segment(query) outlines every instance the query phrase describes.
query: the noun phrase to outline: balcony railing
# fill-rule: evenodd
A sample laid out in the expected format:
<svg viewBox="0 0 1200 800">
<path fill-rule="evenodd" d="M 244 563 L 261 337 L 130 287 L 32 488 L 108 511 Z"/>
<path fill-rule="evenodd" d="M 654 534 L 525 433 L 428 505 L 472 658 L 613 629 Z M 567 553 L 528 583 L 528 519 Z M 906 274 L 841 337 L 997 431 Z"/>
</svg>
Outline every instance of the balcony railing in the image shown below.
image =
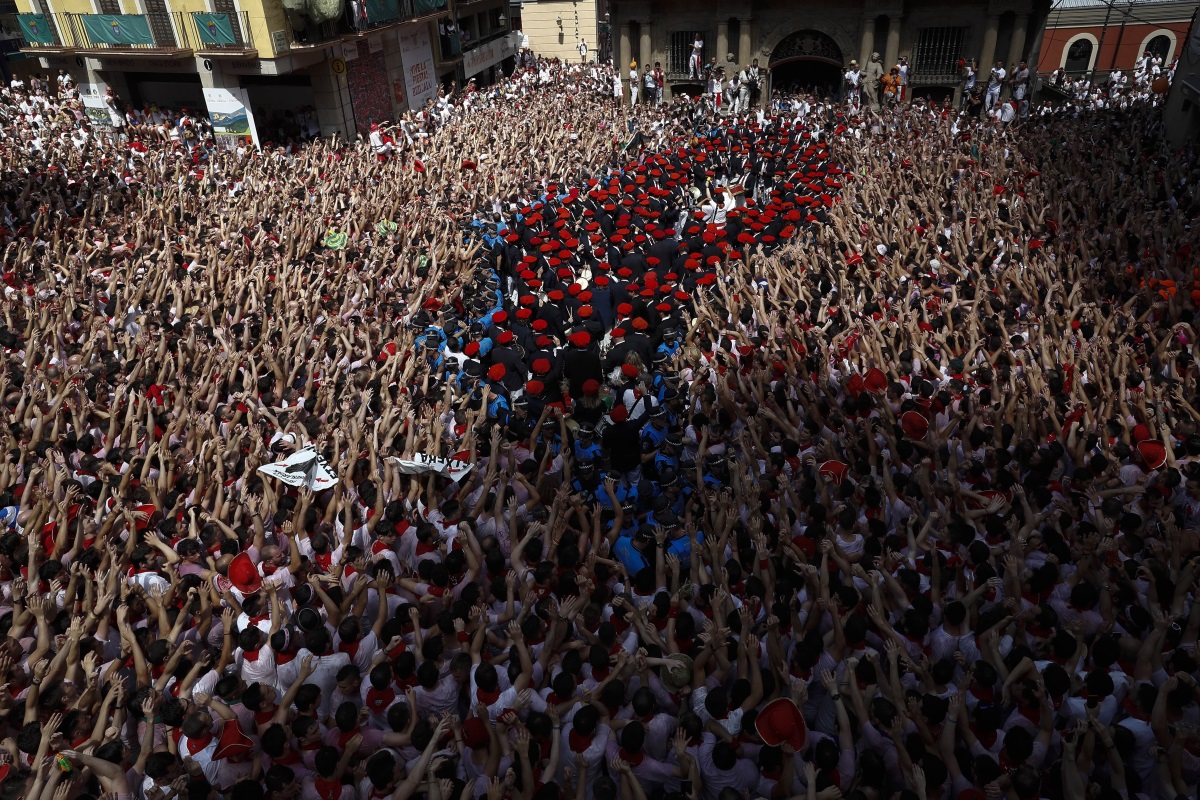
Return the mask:
<svg viewBox="0 0 1200 800">
<path fill-rule="evenodd" d="M 253 40 L 253 35 L 247 12 L 241 11 L 236 14 L 193 12 L 188 15 L 189 28 L 189 36 L 196 46 L 197 52 L 208 54 L 218 54 L 225 53 L 242 55 L 256 49 Z"/>
<path fill-rule="evenodd" d="M 343 5 L 343 13 L 338 18 L 317 24 L 310 23 L 301 28 L 296 25 L 291 15 L 288 16 L 289 42 L 292 47 L 302 47 L 319 45 L 348 36 L 360 35 L 370 30 L 406 22 L 442 11 L 447 7 L 447 0 L 358 0 L 352 3 L 347 1 Z"/>
<path fill-rule="evenodd" d="M 136 52 L 191 51 L 193 47 L 184 14 L 177 12 L 159 12 L 139 15 L 108 15 L 65 13 L 18 15 L 27 49 L 42 50 L 113 51 Z"/>
</svg>

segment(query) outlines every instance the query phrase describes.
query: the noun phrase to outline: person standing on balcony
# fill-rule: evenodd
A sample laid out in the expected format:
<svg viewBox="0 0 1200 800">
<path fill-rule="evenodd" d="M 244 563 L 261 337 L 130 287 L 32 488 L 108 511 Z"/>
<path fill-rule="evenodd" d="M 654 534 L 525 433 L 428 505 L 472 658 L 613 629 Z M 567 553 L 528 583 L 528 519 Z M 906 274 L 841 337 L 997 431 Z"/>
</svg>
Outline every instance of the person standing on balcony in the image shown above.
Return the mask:
<svg viewBox="0 0 1200 800">
<path fill-rule="evenodd" d="M 1028 116 L 1029 110 L 1029 89 L 1030 73 L 1026 61 L 1021 61 L 1014 73 L 1012 78 L 1013 84 L 1013 99 L 1017 102 L 1020 117 L 1024 118 Z"/>
<path fill-rule="evenodd" d="M 585 39 L 582 36 L 578 44 L 578 50 L 582 64 L 587 64 L 588 46 Z"/>
<path fill-rule="evenodd" d="M 985 105 L 985 111 L 990 112 L 999 99 L 1001 89 L 1007 75 L 1003 61 L 997 61 L 991 71 L 987 91 Z"/>
<path fill-rule="evenodd" d="M 654 102 L 660 105 L 663 101 L 663 92 L 665 79 L 665 75 L 661 67 L 660 62 L 655 62 L 653 74 L 655 79 L 655 95 Z"/>
<path fill-rule="evenodd" d="M 637 61 L 631 61 L 629 71 L 629 79 L 631 106 L 636 106 L 638 101 L 640 82 L 640 77 L 637 68 Z"/>
<path fill-rule="evenodd" d="M 904 102 L 906 98 L 907 86 L 909 82 L 909 67 L 906 56 L 900 56 L 899 61 L 900 90 L 899 97 L 900 102 Z"/>
<path fill-rule="evenodd" d="M 696 80 L 702 78 L 703 54 L 703 40 L 701 36 L 697 34 L 692 45 L 692 52 L 689 61 L 689 79 Z"/>
<path fill-rule="evenodd" d="M 855 109 L 859 109 L 860 99 L 860 91 L 862 79 L 862 74 L 859 69 L 857 60 L 851 59 L 849 68 L 844 75 L 844 81 L 845 101 Z"/>
<path fill-rule="evenodd" d="M 977 83 L 977 66 L 974 59 L 962 61 L 963 92 L 962 95 L 962 107 L 965 109 Z"/>
</svg>

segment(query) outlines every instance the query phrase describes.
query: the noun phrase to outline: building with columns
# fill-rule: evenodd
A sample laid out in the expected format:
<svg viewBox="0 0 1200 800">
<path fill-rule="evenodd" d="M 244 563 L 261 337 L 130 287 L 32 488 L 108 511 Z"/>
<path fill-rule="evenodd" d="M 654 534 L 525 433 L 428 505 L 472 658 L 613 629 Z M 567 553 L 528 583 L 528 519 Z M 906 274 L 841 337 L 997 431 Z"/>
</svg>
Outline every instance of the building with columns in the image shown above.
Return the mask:
<svg viewBox="0 0 1200 800">
<path fill-rule="evenodd" d="M 911 96 L 945 97 L 959 94 L 962 83 L 960 60 L 976 59 L 981 65 L 1003 61 L 1007 67 L 1025 60 L 1034 65 L 1051 0 L 851 0 L 837 5 L 806 0 L 718 0 L 708 4 L 671 0 L 610 0 L 615 56 L 625 70 L 633 59 L 641 64 L 660 62 L 668 76 L 666 95 L 702 91 L 700 83 L 689 77 L 688 62 L 697 36 L 703 42 L 703 61 L 708 65 L 714 58 L 730 75 L 754 60 L 771 69 L 763 97 L 768 98 L 771 92 L 803 87 L 837 87 L 852 58 L 865 65 L 872 52 L 880 52 L 886 69 L 905 57 L 909 66 Z"/>
</svg>

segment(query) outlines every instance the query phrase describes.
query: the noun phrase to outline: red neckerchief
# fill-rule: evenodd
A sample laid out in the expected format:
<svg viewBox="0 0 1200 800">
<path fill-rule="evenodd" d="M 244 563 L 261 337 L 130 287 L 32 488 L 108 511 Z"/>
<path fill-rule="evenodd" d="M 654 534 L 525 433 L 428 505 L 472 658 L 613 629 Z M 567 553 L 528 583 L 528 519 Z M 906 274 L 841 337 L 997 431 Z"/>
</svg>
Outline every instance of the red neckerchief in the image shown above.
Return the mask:
<svg viewBox="0 0 1200 800">
<path fill-rule="evenodd" d="M 270 722 L 278 709 L 278 705 L 264 711 L 257 711 L 254 715 L 254 720 L 257 725 L 264 725 Z"/>
<path fill-rule="evenodd" d="M 314 781 L 314 787 L 321 800 L 338 800 L 342 794 L 342 784 L 338 781 L 318 777 Z"/>
<path fill-rule="evenodd" d="M 643 762 L 645 755 L 643 751 L 631 752 L 622 747 L 619 750 L 619 757 L 627 763 L 631 767 L 637 767 Z"/>
<path fill-rule="evenodd" d="M 348 654 L 352 660 L 356 657 L 357 652 L 361 643 L 361 640 L 356 640 L 354 641 L 343 641 L 339 643 L 338 650 L 339 652 Z"/>
<path fill-rule="evenodd" d="M 499 690 L 489 692 L 484 690 L 481 688 L 477 688 L 477 699 L 485 705 L 491 705 L 497 701 L 501 693 Z"/>
<path fill-rule="evenodd" d="M 243 651 L 243 656 L 244 660 L 252 662 L 257 662 L 261 650 L 257 649 L 252 651 Z"/>
<path fill-rule="evenodd" d="M 206 748 L 213 740 L 213 736 L 210 734 L 203 738 L 195 738 L 189 737 L 186 748 L 188 752 L 189 756 L 194 756 Z"/>
<path fill-rule="evenodd" d="M 355 728 L 348 732 L 339 731 L 337 738 L 338 748 L 344 748 L 349 740 L 359 733 L 359 728 L 356 726 Z"/>
<path fill-rule="evenodd" d="M 293 748 L 289 748 L 286 754 L 277 758 L 272 758 L 270 763 L 275 764 L 288 765 L 293 764 L 302 763 L 302 759 Z"/>
<path fill-rule="evenodd" d="M 367 693 L 365 702 L 368 707 L 377 712 L 381 712 L 389 706 L 396 697 L 396 693 L 390 687 L 382 690 L 372 687 Z"/>
<path fill-rule="evenodd" d="M 569 746 L 573 753 L 583 753 L 591 746 L 594 736 L 583 736 L 572 729 L 569 733 Z"/>
</svg>

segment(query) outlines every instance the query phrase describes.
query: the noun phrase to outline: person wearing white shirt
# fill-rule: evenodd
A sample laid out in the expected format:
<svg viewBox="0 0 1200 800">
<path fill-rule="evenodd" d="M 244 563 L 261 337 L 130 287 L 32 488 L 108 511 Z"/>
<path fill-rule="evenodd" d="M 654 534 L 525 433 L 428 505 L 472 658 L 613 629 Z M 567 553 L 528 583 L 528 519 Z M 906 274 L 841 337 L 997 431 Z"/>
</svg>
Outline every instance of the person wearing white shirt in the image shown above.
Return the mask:
<svg viewBox="0 0 1200 800">
<path fill-rule="evenodd" d="M 1003 65 L 1003 61 L 998 61 L 990 73 L 989 81 L 985 101 L 985 111 L 990 112 L 998 101 L 1001 89 L 1007 73 Z"/>
<path fill-rule="evenodd" d="M 320 709 L 319 717 L 324 718 L 331 713 L 332 700 L 334 691 L 337 686 L 337 674 L 344 667 L 352 663 L 351 655 L 343 652 L 333 652 L 331 648 L 331 638 L 326 628 L 322 627 L 307 634 L 304 647 L 297 654 L 297 660 L 303 662 L 305 657 L 312 657 L 314 673 L 303 682 L 317 686 L 321 690 Z"/>
</svg>

